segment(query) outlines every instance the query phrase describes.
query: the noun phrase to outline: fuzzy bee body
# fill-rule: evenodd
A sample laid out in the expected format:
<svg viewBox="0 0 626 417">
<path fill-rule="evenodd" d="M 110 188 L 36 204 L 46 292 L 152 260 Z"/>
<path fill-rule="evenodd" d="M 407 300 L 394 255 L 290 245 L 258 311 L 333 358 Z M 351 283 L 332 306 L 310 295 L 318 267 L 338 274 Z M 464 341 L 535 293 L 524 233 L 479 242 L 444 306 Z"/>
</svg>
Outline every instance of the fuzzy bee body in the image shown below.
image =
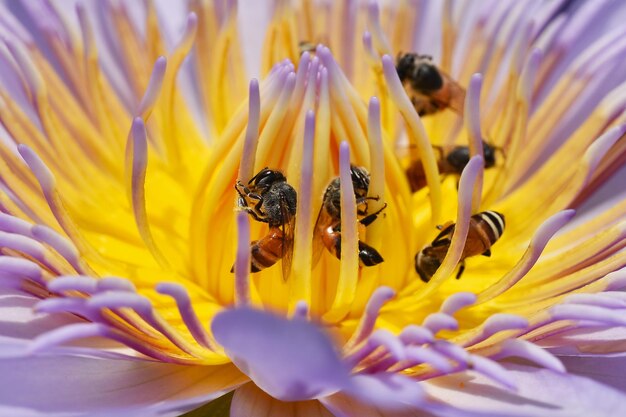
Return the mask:
<svg viewBox="0 0 626 417">
<path fill-rule="evenodd" d="M 461 267 L 456 279 L 460 278 L 464 268 L 463 262 L 466 258 L 479 255 L 487 256 L 491 255 L 491 247 L 501 236 L 504 231 L 505 225 L 505 219 L 503 215 L 494 211 L 486 211 L 473 215 L 470 219 L 469 228 L 464 248 L 460 259 Z M 415 268 L 417 273 L 424 282 L 428 282 L 440 266 L 448 251 L 450 246 L 455 227 L 455 223 L 453 223 L 443 226 L 441 231 L 431 243 L 415 255 Z"/>
<path fill-rule="evenodd" d="M 470 157 L 470 150 L 468 146 L 457 146 L 445 155 L 441 148 L 434 148 L 440 150 L 441 156 L 437 162 L 439 172 L 443 175 L 460 175 L 465 167 L 469 163 Z M 417 159 L 411 163 L 405 172 L 412 192 L 418 191 L 426 186 L 427 182 L 424 168 L 421 160 Z M 491 145 L 483 141 L 483 146 L 484 166 L 486 169 L 495 166 L 496 162 L 495 152 L 495 148 Z"/>
<path fill-rule="evenodd" d="M 284 257 L 286 246 L 284 243 L 284 234 L 281 228 L 276 227 L 272 227 L 264 237 L 256 241 L 251 242 L 251 272 L 258 272 L 273 265 Z"/>
<path fill-rule="evenodd" d="M 315 226 L 316 235 L 323 246 L 332 254 L 341 260 L 341 208 L 340 181 L 338 177 L 331 181 L 326 190 L 323 199 L 322 207 Z M 379 197 L 368 197 L 369 183 L 369 173 L 362 167 L 351 166 L 351 175 L 357 206 L 357 215 L 360 224 L 367 226 L 373 222 L 386 206 L 373 213 L 368 213 L 367 206 L 368 200 L 377 200 Z M 377 250 L 363 242 L 359 240 L 358 245 L 360 266 L 373 266 L 385 261 Z M 316 249 L 314 258 L 319 258 L 320 251 Z"/>
<path fill-rule="evenodd" d="M 234 187 L 239 195 L 238 205 L 241 209 L 246 211 L 257 221 L 268 223 L 269 227 L 268 233 L 260 239 L 251 243 L 251 272 L 258 272 L 273 265 L 282 259 L 283 279 L 287 279 L 290 273 L 293 250 L 293 244 L 297 195 L 295 189 L 288 184 L 285 177 L 280 171 L 265 168 L 258 173 L 245 185 L 239 180 Z"/>
<path fill-rule="evenodd" d="M 412 53 L 398 54 L 396 65 L 396 69 L 399 77 L 417 113 L 421 116 L 431 115 L 449 108 L 462 116 L 465 97 L 465 89 L 434 64 L 431 56 Z"/>
</svg>

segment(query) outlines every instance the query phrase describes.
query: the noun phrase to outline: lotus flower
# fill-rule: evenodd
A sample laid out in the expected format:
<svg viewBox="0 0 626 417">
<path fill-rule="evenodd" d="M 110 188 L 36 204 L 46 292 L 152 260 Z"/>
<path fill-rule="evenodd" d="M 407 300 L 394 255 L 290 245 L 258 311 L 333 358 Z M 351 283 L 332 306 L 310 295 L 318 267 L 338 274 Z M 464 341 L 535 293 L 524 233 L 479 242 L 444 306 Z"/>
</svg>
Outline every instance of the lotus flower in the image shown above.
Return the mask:
<svg viewBox="0 0 626 417">
<path fill-rule="evenodd" d="M 40 0 L 4 3 L 1 12 L 0 118 L 3 128 L 0 206 L 0 414 L 15 416 L 176 416 L 200 407 L 194 415 L 267 416 L 612 416 L 626 414 L 623 354 L 626 326 L 624 200 L 611 181 L 624 161 L 626 92 L 624 25 L 610 24 L 622 9 L 615 1 L 468 2 L 402 1 L 385 3 L 278 1 L 269 8 L 240 5 L 249 22 L 270 16 L 263 45 L 247 31 L 251 46 L 241 45 L 236 2 L 191 0 L 187 10 L 158 8 L 151 2 L 84 2 L 71 9 L 66 2 Z M 395 64 L 399 53 L 426 54 L 462 93 L 422 118 Z M 295 194 L 292 216 L 283 211 L 268 229 L 261 197 L 245 187 L 264 167 L 281 172 Z M 489 210 L 505 215 L 506 228 L 483 256 L 466 256 L 473 232 L 472 215 Z M 445 222 L 455 222 L 435 272 L 422 282 L 414 258 L 431 245 Z M 339 177 L 339 210 L 329 238 L 319 222 L 327 186 Z M 272 232 L 279 243 L 272 263 L 251 274 L 252 244 Z M 468 160 L 461 174 L 438 171 L 446 152 L 465 145 Z M 369 171 L 368 195 L 356 199 L 350 166 Z M 260 53 L 260 81 L 245 78 L 244 50 Z M 374 266 L 360 266 L 359 244 L 376 249 L 384 261 Z M 425 185 L 412 190 L 405 172 L 420 163 Z M 494 165 L 486 169 L 483 141 L 495 151 Z M 592 198 L 599 188 L 614 195 Z M 379 214 L 362 223 L 364 212 Z M 461 262 L 466 271 L 455 280 Z"/>
</svg>

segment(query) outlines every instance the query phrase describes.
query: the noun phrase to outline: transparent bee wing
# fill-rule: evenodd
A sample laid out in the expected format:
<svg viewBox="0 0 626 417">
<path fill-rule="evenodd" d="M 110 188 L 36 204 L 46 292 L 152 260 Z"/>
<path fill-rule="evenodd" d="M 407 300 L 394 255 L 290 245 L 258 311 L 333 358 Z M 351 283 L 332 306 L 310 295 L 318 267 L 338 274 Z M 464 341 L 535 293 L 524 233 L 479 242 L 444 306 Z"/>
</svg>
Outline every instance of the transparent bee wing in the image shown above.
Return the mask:
<svg viewBox="0 0 626 417">
<path fill-rule="evenodd" d="M 444 227 L 441 231 L 435 238 L 430 245 L 434 247 L 447 245 L 451 243 L 451 238 L 455 227 L 455 223 L 450 223 Z"/>
<path fill-rule="evenodd" d="M 321 257 L 322 253 L 324 249 L 324 244 L 322 238 L 322 236 L 319 232 L 323 220 L 326 216 L 323 215 L 323 206 L 319 213 L 315 224 L 313 237 L 312 252 L 312 261 L 311 266 L 314 267 L 319 261 Z"/>
<path fill-rule="evenodd" d="M 295 216 L 292 216 L 289 212 L 288 206 L 286 201 L 284 201 L 284 197 L 282 197 L 281 206 L 282 218 L 288 220 L 282 223 L 280 228 L 282 232 L 282 268 L 283 280 L 287 281 L 291 272 L 291 268 L 293 259 L 294 235 L 295 225 Z"/>
<path fill-rule="evenodd" d="M 464 110 L 465 98 L 466 92 L 464 88 L 456 82 L 449 76 L 443 73 L 445 81 L 445 88 L 449 96 L 448 100 L 448 104 L 449 108 L 458 114 L 463 116 Z"/>
</svg>

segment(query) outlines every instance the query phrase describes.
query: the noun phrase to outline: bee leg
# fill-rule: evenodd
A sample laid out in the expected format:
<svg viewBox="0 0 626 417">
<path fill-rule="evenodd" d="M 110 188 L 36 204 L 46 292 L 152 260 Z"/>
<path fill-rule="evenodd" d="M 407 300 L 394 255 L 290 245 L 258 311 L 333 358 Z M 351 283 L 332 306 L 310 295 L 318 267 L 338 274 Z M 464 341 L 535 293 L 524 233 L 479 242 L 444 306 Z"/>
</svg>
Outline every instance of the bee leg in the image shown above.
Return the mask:
<svg viewBox="0 0 626 417">
<path fill-rule="evenodd" d="M 387 203 L 385 203 L 382 208 L 371 214 L 370 214 L 363 218 L 358 221 L 365 226 L 368 226 L 375 221 L 380 213 L 387 207 Z"/>
<path fill-rule="evenodd" d="M 486 251 L 481 254 L 484 256 L 489 257 L 491 256 L 491 252 L 490 249 L 487 249 Z"/>
<path fill-rule="evenodd" d="M 367 196 L 365 197 L 361 197 L 357 199 L 356 198 L 357 205 L 361 204 L 366 203 L 367 200 L 379 201 L 381 197 L 377 196 Z"/>
<path fill-rule="evenodd" d="M 447 227 L 454 224 L 454 222 L 450 221 L 447 222 L 441 225 L 437 225 L 436 228 L 441 231 L 442 230 Z"/>
<path fill-rule="evenodd" d="M 459 267 L 459 271 L 457 272 L 456 279 L 460 279 L 465 269 L 465 263 L 463 262 L 461 262 Z"/>
<path fill-rule="evenodd" d="M 237 181 L 234 187 L 237 192 L 241 198 L 245 198 L 249 191 L 240 181 Z"/>
<path fill-rule="evenodd" d="M 258 197 L 258 201 L 254 207 L 255 212 L 259 214 L 264 217 L 268 216 L 266 215 L 268 214 L 263 211 L 263 200 L 259 195 Z"/>
<path fill-rule="evenodd" d="M 359 252 L 359 258 L 361 266 L 374 266 L 383 262 L 384 260 L 377 250 L 370 246 L 360 241 L 358 242 Z"/>
<path fill-rule="evenodd" d="M 370 196 L 366 197 L 356 198 L 357 212 L 357 214 L 363 216 L 367 215 L 368 210 L 368 206 L 367 201 L 370 200 L 378 201 L 381 198 L 378 196 Z M 363 204 L 364 208 L 360 209 L 357 208 Z"/>
<path fill-rule="evenodd" d="M 247 206 L 243 206 L 242 209 L 252 216 L 256 221 L 263 222 L 267 223 L 268 221 L 266 214 L 262 212 L 258 212 L 253 208 Z"/>
</svg>

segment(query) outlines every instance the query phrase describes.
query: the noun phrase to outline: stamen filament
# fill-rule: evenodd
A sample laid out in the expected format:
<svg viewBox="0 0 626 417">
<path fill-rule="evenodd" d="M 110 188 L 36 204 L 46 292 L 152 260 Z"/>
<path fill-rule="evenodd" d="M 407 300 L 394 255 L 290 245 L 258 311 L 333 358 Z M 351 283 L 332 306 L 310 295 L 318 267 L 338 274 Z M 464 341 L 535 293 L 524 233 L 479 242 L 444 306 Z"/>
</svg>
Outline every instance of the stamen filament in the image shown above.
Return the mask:
<svg viewBox="0 0 626 417">
<path fill-rule="evenodd" d="M 481 125 L 480 100 L 480 96 L 482 84 L 482 74 L 474 74 L 471 78 L 466 97 L 464 115 L 465 113 L 465 122 L 469 140 L 470 156 L 478 155 L 484 160 Z M 479 213 L 480 207 L 482 196 L 484 170 L 478 172 L 474 188 L 472 203 L 472 213 Z"/>
<path fill-rule="evenodd" d="M 429 190 L 431 205 L 431 219 L 433 224 L 437 224 L 440 221 L 442 208 L 442 195 L 438 168 L 433 149 L 428 138 L 423 124 L 406 94 L 398 77 L 396 69 L 392 59 L 388 54 L 382 57 L 384 76 L 393 101 L 399 109 L 405 122 L 408 126 L 407 133 L 411 142 L 418 149 L 419 155 L 413 155 L 412 159 L 421 159 L 423 164 Z"/>
<path fill-rule="evenodd" d="M 100 259 L 99 255 L 96 251 L 84 238 L 66 210 L 56 187 L 56 182 L 54 176 L 37 154 L 24 144 L 18 146 L 18 151 L 29 167 L 37 179 L 41 187 L 43 193 L 54 216 L 67 235 L 78 248 L 81 253 Z"/>
<path fill-rule="evenodd" d="M 350 148 L 346 141 L 340 143 L 339 154 L 339 169 L 341 201 L 341 261 L 340 270 L 335 297 L 331 310 L 323 317 L 330 322 L 342 319 L 348 312 L 355 295 L 359 273 L 358 242 L 358 237 L 355 194 L 350 171 Z"/>
<path fill-rule="evenodd" d="M 312 245 L 314 230 L 313 196 L 314 150 L 315 127 L 316 123 L 315 114 L 312 110 L 308 110 L 305 117 L 301 163 L 301 174 L 297 202 L 295 232 L 293 268 L 294 275 L 290 298 L 307 305 L 311 305 L 311 262 L 313 249 Z"/>
<path fill-rule="evenodd" d="M 453 272 L 461 258 L 469 229 L 470 222 L 474 188 L 476 180 L 480 172 L 484 170 L 483 158 L 479 156 L 472 157 L 462 173 L 459 184 L 457 216 L 456 223 L 450 246 L 443 261 L 427 285 L 422 286 L 418 291 L 418 295 L 420 299 L 425 299 L 437 289 Z"/>
<path fill-rule="evenodd" d="M 188 293 L 185 287 L 177 283 L 159 283 L 155 288 L 158 293 L 168 295 L 175 299 L 179 312 L 183 321 L 196 341 L 202 346 L 215 352 L 220 352 L 220 349 L 210 333 L 203 327 L 194 309 Z"/>
<path fill-rule="evenodd" d="M 497 282 L 492 284 L 478 295 L 476 305 L 481 304 L 490 300 L 505 292 L 526 275 L 540 256 L 551 237 L 565 225 L 575 214 L 575 210 L 565 210 L 554 215 L 544 222 L 539 228 L 535 234 L 523 256 L 518 263 Z"/>
<path fill-rule="evenodd" d="M 387 55 L 392 53 L 392 49 L 389 44 L 386 37 L 383 32 L 380 22 L 380 13 L 377 1 L 373 0 L 368 1 L 368 11 L 367 18 L 368 28 L 372 38 L 373 44 L 380 54 L 381 55 Z"/>
<path fill-rule="evenodd" d="M 127 188 L 130 193 L 132 207 L 138 231 L 147 247 L 160 266 L 171 271 L 173 269 L 158 247 L 153 237 L 148 218 L 146 207 L 145 184 L 146 173 L 148 161 L 148 154 L 147 135 L 143 119 L 138 117 L 134 119 L 129 136 L 126 152 L 127 158 Z"/>
<path fill-rule="evenodd" d="M 244 211 L 239 211 L 236 216 L 237 228 L 237 245 L 236 260 L 234 265 L 235 283 L 235 303 L 239 306 L 247 306 L 250 302 L 250 270 L 251 260 L 250 237 L 250 223 L 248 214 Z"/>
<path fill-rule="evenodd" d="M 344 346 L 344 351 L 349 351 L 370 336 L 374 329 L 380 310 L 385 303 L 395 296 L 395 292 L 390 287 L 380 287 L 375 289 L 368 302 L 357 327 L 351 337 Z"/>
<path fill-rule="evenodd" d="M 245 184 L 254 176 L 254 171 L 256 150 L 258 142 L 260 117 L 260 98 L 259 83 L 255 78 L 250 81 L 249 91 L 248 112 L 248 122 L 246 130 L 240 166 L 238 173 L 238 180 Z"/>
<path fill-rule="evenodd" d="M 156 60 L 146 89 L 135 114 L 140 117 L 146 122 L 150 116 L 162 90 L 163 82 L 167 68 L 167 59 L 162 56 Z"/>
</svg>

